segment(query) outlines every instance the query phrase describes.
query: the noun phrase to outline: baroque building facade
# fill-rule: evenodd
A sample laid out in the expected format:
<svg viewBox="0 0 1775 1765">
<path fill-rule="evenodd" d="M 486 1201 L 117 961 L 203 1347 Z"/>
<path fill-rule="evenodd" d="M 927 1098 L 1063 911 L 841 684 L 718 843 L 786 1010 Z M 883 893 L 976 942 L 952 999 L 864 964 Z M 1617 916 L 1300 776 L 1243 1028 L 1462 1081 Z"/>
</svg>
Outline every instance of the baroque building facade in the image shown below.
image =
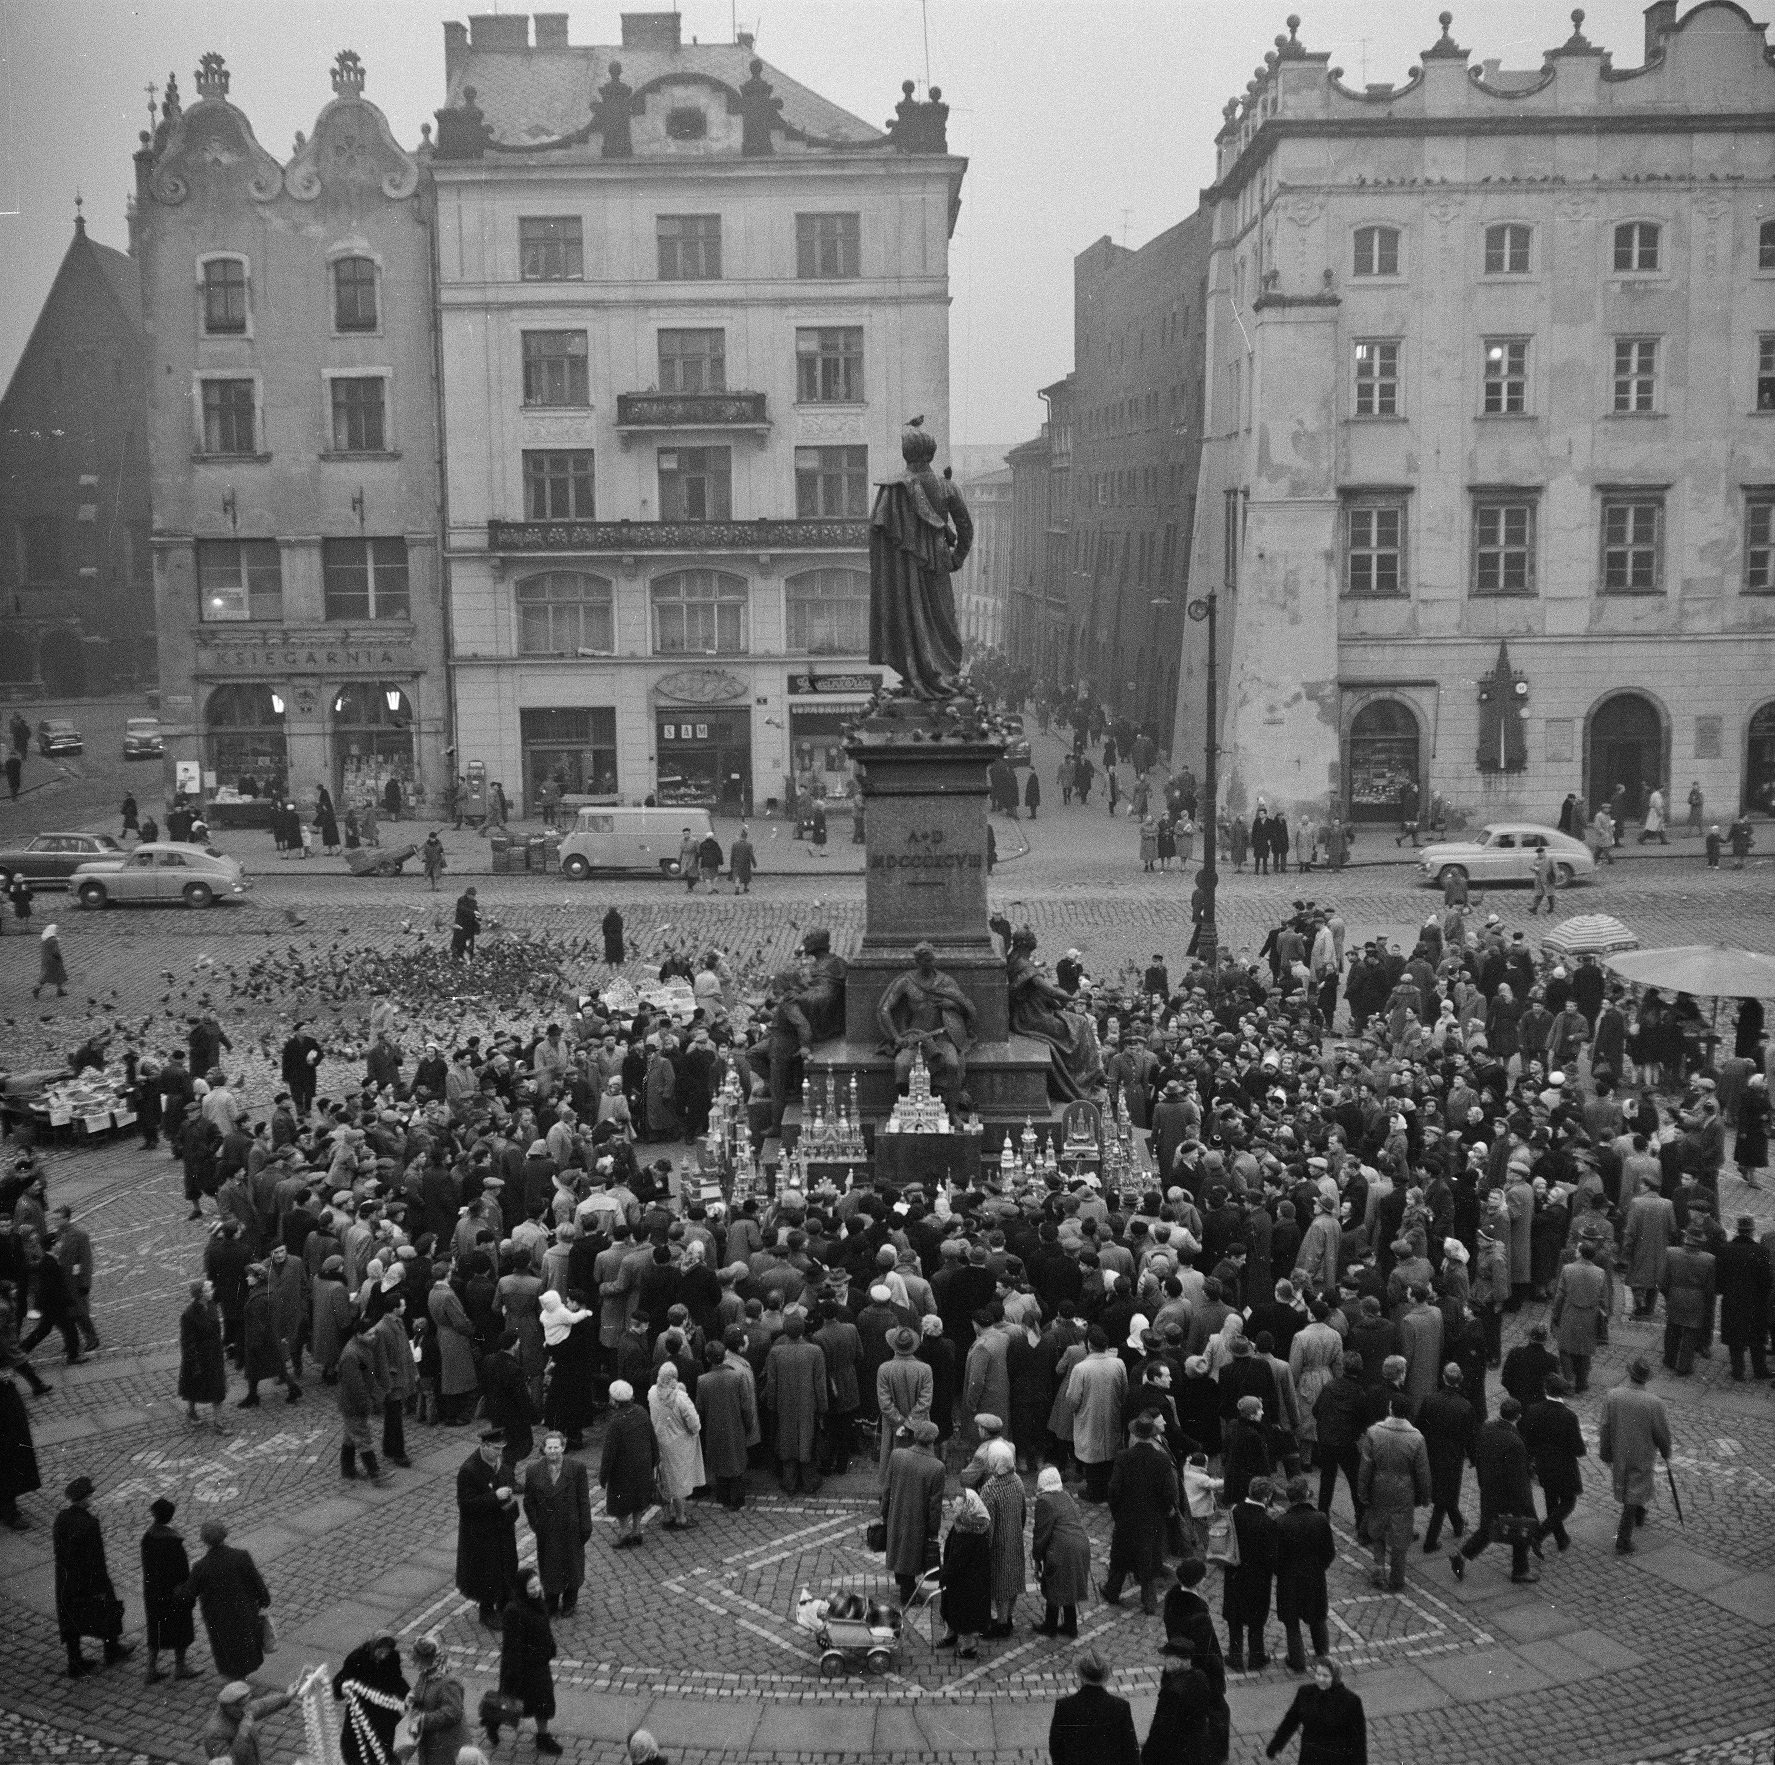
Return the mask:
<svg viewBox="0 0 1775 1765">
<path fill-rule="evenodd" d="M 964 641 L 980 650 L 1000 650 L 1004 646 L 1011 563 L 1012 475 L 1008 466 L 1001 465 L 959 480 L 975 525 L 974 546 L 953 579 L 958 621 Z"/>
<path fill-rule="evenodd" d="M 1578 29 L 1531 71 L 1476 64 L 1445 27 L 1402 84 L 1355 89 L 1290 31 L 1227 112 L 1209 191 L 1208 415 L 1198 502 L 1196 574 L 1220 585 L 1227 809 L 1249 815 L 1259 796 L 1297 816 L 1393 819 L 1408 780 L 1461 821 L 1511 814 L 1553 821 L 1569 792 L 1590 812 L 1623 786 L 1630 803 L 1661 785 L 1677 810 L 1699 782 L 1712 820 L 1775 808 L 1775 619 L 1775 65 L 1760 25 L 1731 0 L 1706 0 L 1679 18 L 1675 0 L 1649 6 L 1641 65 L 1623 68 Z M 1205 654 L 1189 628 L 1175 751 L 1199 752 Z"/>
<path fill-rule="evenodd" d="M 699 803 L 733 814 L 849 788 L 841 733 L 882 677 L 868 666 L 867 527 L 874 481 L 898 475 L 900 424 L 918 414 L 948 443 L 948 250 L 965 162 L 948 154 L 940 92 L 917 101 L 910 85 L 885 129 L 861 122 L 758 59 L 743 33 L 732 44 L 683 43 L 676 13 L 624 14 L 621 45 L 569 45 L 565 14 L 482 16 L 445 26 L 448 91 L 434 155 L 455 705 L 461 760 L 531 807 L 551 780 L 568 803 Z"/>
<path fill-rule="evenodd" d="M 205 55 L 188 108 L 170 76 L 159 121 L 136 155 L 136 230 L 147 338 L 157 619 L 169 782 L 205 793 L 213 822 L 263 824 L 273 793 L 311 802 L 324 784 L 340 809 L 368 799 L 414 811 L 441 800 L 447 780 L 447 675 L 439 544 L 439 472 L 430 234 L 423 163 L 394 140 L 383 114 L 363 96 L 365 69 L 348 50 L 332 68 L 333 98 L 284 164 L 258 143 L 220 55 Z"/>
<path fill-rule="evenodd" d="M 78 213 L 68 249 L 0 403 L 0 681 L 29 686 L 60 699 L 154 678 L 155 618 L 149 540 L 151 522 L 141 298 L 135 258 L 90 239 Z"/>
</svg>

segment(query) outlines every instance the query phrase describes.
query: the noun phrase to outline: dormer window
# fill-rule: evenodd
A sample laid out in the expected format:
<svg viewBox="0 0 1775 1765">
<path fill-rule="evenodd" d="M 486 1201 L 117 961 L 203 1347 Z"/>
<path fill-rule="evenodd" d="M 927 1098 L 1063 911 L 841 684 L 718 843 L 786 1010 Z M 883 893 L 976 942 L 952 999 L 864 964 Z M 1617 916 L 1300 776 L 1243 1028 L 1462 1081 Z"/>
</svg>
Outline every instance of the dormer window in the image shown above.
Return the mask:
<svg viewBox="0 0 1775 1765">
<path fill-rule="evenodd" d="M 665 131 L 669 139 L 686 142 L 704 139 L 708 131 L 706 113 L 698 106 L 684 106 L 671 109 L 666 116 Z"/>
</svg>

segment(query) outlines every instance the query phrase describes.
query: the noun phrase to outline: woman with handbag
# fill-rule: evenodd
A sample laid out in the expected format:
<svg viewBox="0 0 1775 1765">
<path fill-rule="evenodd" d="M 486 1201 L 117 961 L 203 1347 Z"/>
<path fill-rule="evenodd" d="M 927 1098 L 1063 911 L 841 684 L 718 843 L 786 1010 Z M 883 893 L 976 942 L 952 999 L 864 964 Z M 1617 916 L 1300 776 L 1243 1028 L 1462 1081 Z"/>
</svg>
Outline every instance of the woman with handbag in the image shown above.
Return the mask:
<svg viewBox="0 0 1775 1765">
<path fill-rule="evenodd" d="M 498 1747 L 502 1724 L 516 1726 L 526 1716 L 536 1721 L 536 1751 L 549 1757 L 561 1754 L 561 1746 L 547 1730 L 556 1708 L 550 1663 L 556 1652 L 539 1577 L 532 1568 L 521 1575 L 503 1617 L 498 1691 L 483 1698 L 480 1715 L 491 1747 Z"/>
<path fill-rule="evenodd" d="M 243 1680 L 259 1670 L 266 1656 L 271 1596 L 249 1552 L 225 1545 L 229 1528 L 218 1519 L 205 1522 L 199 1533 L 206 1550 L 179 1591 L 181 1599 L 199 1606 L 218 1672 L 230 1680 Z"/>
<path fill-rule="evenodd" d="M 466 1747 L 468 1736 L 464 1718 L 464 1695 L 461 1683 L 450 1674 L 440 1646 L 433 1637 L 421 1637 L 413 1643 L 413 1658 L 417 1680 L 409 1696 L 407 1711 L 397 1728 L 393 1745 L 397 1760 L 408 1760 L 413 1765 L 457 1765 L 459 1753 Z"/>
</svg>

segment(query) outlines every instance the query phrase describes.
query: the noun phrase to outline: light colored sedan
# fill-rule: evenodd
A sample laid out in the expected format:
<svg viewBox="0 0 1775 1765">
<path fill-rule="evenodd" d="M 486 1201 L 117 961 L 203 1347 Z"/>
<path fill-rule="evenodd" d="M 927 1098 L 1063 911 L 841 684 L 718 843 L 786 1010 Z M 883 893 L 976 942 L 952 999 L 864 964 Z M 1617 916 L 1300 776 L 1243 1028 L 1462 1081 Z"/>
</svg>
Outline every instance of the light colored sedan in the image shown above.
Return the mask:
<svg viewBox="0 0 1775 1765">
<path fill-rule="evenodd" d="M 116 902 L 182 903 L 191 908 L 207 907 L 224 898 L 239 898 L 253 886 L 236 859 L 193 845 L 167 841 L 140 845 L 121 858 L 83 864 L 71 878 L 71 890 L 84 908 L 99 909 Z"/>
<path fill-rule="evenodd" d="M 1452 871 L 1477 883 L 1532 882 L 1537 852 L 1542 846 L 1550 851 L 1559 887 L 1594 876 L 1595 857 L 1582 841 L 1541 824 L 1521 823 L 1489 823 L 1470 841 L 1443 842 L 1422 848 L 1419 868 L 1424 879 L 1441 885 Z"/>
</svg>

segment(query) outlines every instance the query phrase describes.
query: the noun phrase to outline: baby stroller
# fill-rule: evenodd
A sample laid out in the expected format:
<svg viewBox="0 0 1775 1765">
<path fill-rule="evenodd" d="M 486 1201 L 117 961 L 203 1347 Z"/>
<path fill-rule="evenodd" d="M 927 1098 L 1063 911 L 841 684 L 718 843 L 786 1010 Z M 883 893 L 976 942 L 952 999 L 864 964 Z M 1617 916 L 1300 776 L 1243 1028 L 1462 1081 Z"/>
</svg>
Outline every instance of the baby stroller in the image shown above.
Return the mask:
<svg viewBox="0 0 1775 1765">
<path fill-rule="evenodd" d="M 844 1677 L 855 1665 L 874 1677 L 888 1674 L 899 1658 L 902 1616 L 898 1606 L 853 1592 L 837 1593 L 826 1599 L 813 1599 L 805 1588 L 797 1601 L 796 1624 L 812 1632 L 821 1650 L 818 1669 L 822 1678 Z"/>
</svg>

